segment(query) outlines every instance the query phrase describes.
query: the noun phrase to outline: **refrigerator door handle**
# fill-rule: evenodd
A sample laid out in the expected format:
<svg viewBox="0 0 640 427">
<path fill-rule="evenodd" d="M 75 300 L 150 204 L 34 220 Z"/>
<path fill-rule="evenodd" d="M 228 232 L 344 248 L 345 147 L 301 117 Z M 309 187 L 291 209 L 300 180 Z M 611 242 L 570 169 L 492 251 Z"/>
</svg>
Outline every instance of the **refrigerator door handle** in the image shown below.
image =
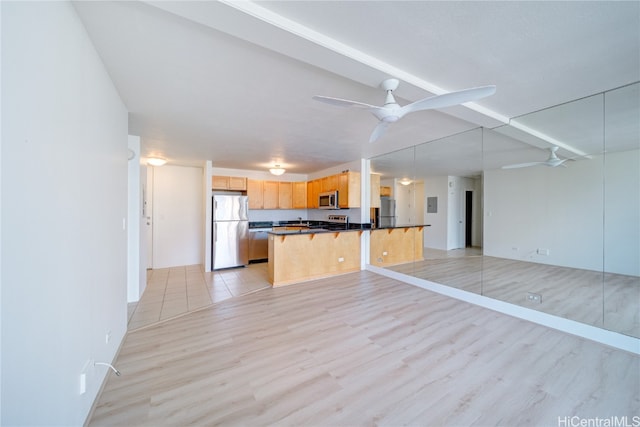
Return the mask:
<svg viewBox="0 0 640 427">
<path fill-rule="evenodd" d="M 217 242 L 218 233 L 217 232 L 217 223 L 215 222 L 213 223 L 214 227 L 214 242 Z"/>
</svg>

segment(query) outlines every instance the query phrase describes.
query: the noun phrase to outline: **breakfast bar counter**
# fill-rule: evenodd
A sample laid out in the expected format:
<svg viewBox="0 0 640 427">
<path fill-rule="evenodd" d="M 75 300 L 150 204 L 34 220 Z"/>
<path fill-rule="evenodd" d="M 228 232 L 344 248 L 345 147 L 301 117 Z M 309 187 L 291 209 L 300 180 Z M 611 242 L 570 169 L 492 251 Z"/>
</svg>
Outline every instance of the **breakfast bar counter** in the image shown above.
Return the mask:
<svg viewBox="0 0 640 427">
<path fill-rule="evenodd" d="M 274 287 L 286 285 L 360 270 L 360 237 L 365 230 L 355 228 L 340 230 L 316 229 L 286 230 L 270 232 L 268 236 L 269 255 L 268 264 L 269 281 Z"/>
<path fill-rule="evenodd" d="M 373 229 L 371 230 L 370 243 L 370 255 L 369 262 L 371 265 L 383 267 L 417 261 L 423 260 L 423 228 L 431 225 L 397 225 L 397 226 Z"/>
</svg>

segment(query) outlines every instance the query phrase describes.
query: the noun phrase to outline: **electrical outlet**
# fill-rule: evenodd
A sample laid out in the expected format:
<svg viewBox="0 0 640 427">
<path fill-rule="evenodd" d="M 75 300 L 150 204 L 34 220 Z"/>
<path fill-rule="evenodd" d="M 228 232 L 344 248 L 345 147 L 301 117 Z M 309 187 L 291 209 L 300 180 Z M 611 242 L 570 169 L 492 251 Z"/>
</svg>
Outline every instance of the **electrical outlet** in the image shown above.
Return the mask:
<svg viewBox="0 0 640 427">
<path fill-rule="evenodd" d="M 389 255 L 388 254 L 387 250 L 386 252 L 385 250 L 382 255 L 385 256 Z"/>
<path fill-rule="evenodd" d="M 538 248 L 537 250 L 537 254 L 547 256 L 549 255 L 549 249 L 542 248 Z"/>
<path fill-rule="evenodd" d="M 109 341 L 110 343 L 112 333 L 111 330 L 108 330 L 105 337 L 105 343 L 108 344 L 109 344 Z"/>
<path fill-rule="evenodd" d="M 540 295 L 542 294 L 531 293 L 533 292 L 528 292 L 526 297 L 528 302 L 537 303 L 541 303 L 542 296 Z"/>
<path fill-rule="evenodd" d="M 344 257 L 339 257 L 338 260 L 339 263 L 344 262 Z"/>
</svg>

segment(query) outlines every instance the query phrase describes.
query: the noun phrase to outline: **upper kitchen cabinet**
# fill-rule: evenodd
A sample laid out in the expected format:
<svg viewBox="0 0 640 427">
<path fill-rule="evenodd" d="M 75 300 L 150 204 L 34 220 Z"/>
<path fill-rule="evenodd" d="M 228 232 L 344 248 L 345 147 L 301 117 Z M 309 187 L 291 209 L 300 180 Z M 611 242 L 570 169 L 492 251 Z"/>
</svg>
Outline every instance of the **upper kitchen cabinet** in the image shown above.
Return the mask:
<svg viewBox="0 0 640 427">
<path fill-rule="evenodd" d="M 381 186 L 379 192 L 380 190 L 380 196 L 383 197 L 391 197 L 392 195 L 392 190 L 390 186 Z"/>
<path fill-rule="evenodd" d="M 263 181 L 263 209 L 279 209 L 279 182 L 275 181 Z"/>
<path fill-rule="evenodd" d="M 321 179 L 317 179 L 312 181 L 307 182 L 307 207 L 311 209 L 316 209 L 320 206 L 318 204 L 320 200 L 318 199 L 320 191 L 321 185 Z"/>
<path fill-rule="evenodd" d="M 293 192 L 292 199 L 293 209 L 307 209 L 307 182 L 293 182 Z"/>
<path fill-rule="evenodd" d="M 263 184 L 263 180 L 256 180 L 248 179 L 247 186 L 248 205 L 249 209 L 263 209 L 264 203 Z"/>
<path fill-rule="evenodd" d="M 338 180 L 338 185 L 337 187 L 338 193 L 339 208 L 360 208 L 360 197 L 361 193 L 360 188 L 360 173 L 356 172 L 344 172 L 336 176 Z"/>
<path fill-rule="evenodd" d="M 293 184 L 290 182 L 279 182 L 278 187 L 278 209 L 292 209 L 293 205 Z"/>
<path fill-rule="evenodd" d="M 267 181 L 249 179 L 247 186 L 247 194 L 249 198 L 249 209 L 306 209 L 307 205 L 307 182 L 301 182 Z"/>
<path fill-rule="evenodd" d="M 376 174 L 370 174 L 370 191 L 371 195 L 370 206 L 372 208 L 381 208 L 380 189 L 380 175 Z"/>
<path fill-rule="evenodd" d="M 339 175 L 330 175 L 332 176 L 328 176 L 321 178 L 320 183 L 321 181 L 320 188 L 320 192 L 323 192 L 334 191 L 338 190 L 339 182 Z"/>
<path fill-rule="evenodd" d="M 212 176 L 212 189 L 215 190 L 243 191 L 247 191 L 247 178 L 245 177 L 216 176 Z"/>
</svg>

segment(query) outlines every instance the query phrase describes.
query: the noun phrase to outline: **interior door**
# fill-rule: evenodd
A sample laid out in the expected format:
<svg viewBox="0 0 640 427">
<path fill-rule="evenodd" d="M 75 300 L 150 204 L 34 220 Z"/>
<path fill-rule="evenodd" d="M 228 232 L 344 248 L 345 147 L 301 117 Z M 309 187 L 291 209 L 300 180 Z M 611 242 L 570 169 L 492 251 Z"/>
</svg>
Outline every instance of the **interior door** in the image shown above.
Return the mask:
<svg viewBox="0 0 640 427">
<path fill-rule="evenodd" d="M 146 239 L 146 259 L 140 261 L 146 263 L 146 269 L 152 269 L 153 265 L 153 197 L 152 199 L 153 191 L 153 179 L 154 167 L 146 167 L 147 172 L 145 184 L 143 190 L 143 216 Z"/>
</svg>

